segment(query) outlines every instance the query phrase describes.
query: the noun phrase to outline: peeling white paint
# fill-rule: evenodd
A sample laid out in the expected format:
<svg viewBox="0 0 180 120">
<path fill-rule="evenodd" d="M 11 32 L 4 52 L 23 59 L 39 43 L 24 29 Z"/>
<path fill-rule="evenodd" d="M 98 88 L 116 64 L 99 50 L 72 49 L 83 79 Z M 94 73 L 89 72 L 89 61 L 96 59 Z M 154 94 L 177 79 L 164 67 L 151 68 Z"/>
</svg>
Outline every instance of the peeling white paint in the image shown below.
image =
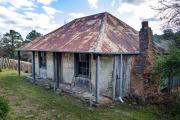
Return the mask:
<svg viewBox="0 0 180 120">
<path fill-rule="evenodd" d="M 35 52 L 35 72 L 36 76 L 40 76 L 39 67 L 39 61 L 38 52 Z"/>
<path fill-rule="evenodd" d="M 72 53 L 63 53 L 62 56 L 63 54 L 62 59 L 62 66 L 63 70 L 62 68 L 63 74 L 63 82 L 66 83 L 72 83 L 72 82 L 74 75 L 74 54 Z"/>
<path fill-rule="evenodd" d="M 100 68 L 100 76 L 99 85 L 100 95 L 104 95 L 107 96 L 112 97 L 112 85 L 113 65 L 113 55 L 101 55 L 100 58 L 101 63 Z M 74 53 L 62 53 L 62 80 L 59 80 L 63 83 L 72 84 L 74 77 Z M 128 95 L 130 91 L 129 88 L 130 88 L 131 74 L 131 69 L 133 56 L 129 55 L 130 56 L 125 55 L 123 58 L 123 79 L 123 84 L 121 89 L 123 93 L 122 97 Z M 36 64 L 36 74 L 41 77 L 44 78 L 48 78 L 53 79 L 54 75 L 53 57 L 53 53 L 49 52 L 47 54 L 47 70 L 39 68 L 38 53 L 36 52 L 35 62 Z M 91 73 L 91 79 L 88 79 L 91 83 L 92 87 L 92 93 L 95 94 L 95 88 L 96 84 L 95 80 L 96 70 L 96 59 L 93 58 L 93 55 L 91 55 L 91 69 L 90 67 Z M 119 77 L 120 75 L 120 56 L 118 56 L 116 60 L 117 61 L 116 72 L 117 75 L 115 76 Z M 118 97 L 119 91 L 117 94 L 117 90 L 121 90 L 119 89 L 119 85 L 116 85 L 116 97 Z M 86 79 L 80 78 L 83 80 L 87 80 L 87 78 Z M 126 59 L 125 59 L 127 56 L 127 62 Z M 117 80 L 115 81 L 118 81 L 118 77 Z"/>
<path fill-rule="evenodd" d="M 53 58 L 53 53 L 51 52 L 47 52 L 47 78 L 52 79 L 54 78 L 54 71 Z"/>
</svg>

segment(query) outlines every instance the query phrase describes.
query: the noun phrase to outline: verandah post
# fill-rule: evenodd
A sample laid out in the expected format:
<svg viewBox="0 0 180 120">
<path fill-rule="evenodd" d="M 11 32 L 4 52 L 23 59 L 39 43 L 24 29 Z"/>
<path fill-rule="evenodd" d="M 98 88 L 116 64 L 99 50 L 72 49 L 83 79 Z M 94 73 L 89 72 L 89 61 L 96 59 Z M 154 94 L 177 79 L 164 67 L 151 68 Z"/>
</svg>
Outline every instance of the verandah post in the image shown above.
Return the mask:
<svg viewBox="0 0 180 120">
<path fill-rule="evenodd" d="M 35 82 L 35 51 L 32 51 L 32 70 L 33 82 Z"/>
<path fill-rule="evenodd" d="M 60 80 L 59 74 L 60 72 L 60 67 L 59 69 L 60 65 L 60 57 L 61 57 L 59 53 L 56 53 L 56 55 L 57 61 L 56 59 L 57 65 L 57 86 L 55 87 L 59 88 Z"/>
<path fill-rule="evenodd" d="M 123 55 L 121 53 L 121 60 L 120 64 L 121 62 L 120 69 L 120 85 L 119 83 L 120 87 L 119 85 L 120 94 L 119 97 L 122 97 L 122 88 L 123 74 Z"/>
<path fill-rule="evenodd" d="M 116 81 L 116 54 L 114 57 L 113 70 L 113 74 L 112 87 L 113 88 L 112 93 L 112 97 L 114 101 L 115 99 L 115 95 Z"/>
<path fill-rule="evenodd" d="M 18 75 L 20 78 L 20 73 L 21 71 L 20 68 L 21 70 L 20 65 L 20 51 L 18 51 Z"/>
<path fill-rule="evenodd" d="M 54 76 L 55 88 L 54 89 L 60 88 L 59 87 L 59 59 L 60 57 L 57 52 L 53 52 L 54 66 Z"/>
<path fill-rule="evenodd" d="M 99 103 L 99 81 L 100 75 L 99 77 L 100 67 L 100 57 L 101 56 L 97 55 L 96 62 L 96 103 Z"/>
</svg>

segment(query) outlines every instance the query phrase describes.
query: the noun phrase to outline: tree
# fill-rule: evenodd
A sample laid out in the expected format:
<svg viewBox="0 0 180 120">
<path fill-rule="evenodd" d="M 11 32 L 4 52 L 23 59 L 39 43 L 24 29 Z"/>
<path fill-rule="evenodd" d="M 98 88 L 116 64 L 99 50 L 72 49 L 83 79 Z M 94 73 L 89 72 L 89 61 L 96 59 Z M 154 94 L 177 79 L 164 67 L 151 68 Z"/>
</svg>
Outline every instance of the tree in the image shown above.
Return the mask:
<svg viewBox="0 0 180 120">
<path fill-rule="evenodd" d="M 32 30 L 31 32 L 27 34 L 25 41 L 22 43 L 24 44 L 28 43 L 41 36 L 42 36 L 42 34 L 37 32 L 36 30 Z M 27 61 L 31 61 L 31 53 L 29 52 L 21 52 L 21 60 Z"/>
<path fill-rule="evenodd" d="M 180 31 L 179 31 L 175 33 L 175 40 L 176 46 L 180 48 Z"/>
<path fill-rule="evenodd" d="M 0 57 L 2 57 L 3 53 L 2 40 L 2 35 L 0 33 Z"/>
<path fill-rule="evenodd" d="M 157 15 L 160 19 L 164 21 L 165 23 L 163 27 L 165 28 L 169 27 L 167 28 L 172 28 L 178 31 L 180 30 L 180 1 L 178 0 L 158 0 L 159 5 L 157 7 L 153 8 L 158 11 L 158 15 Z"/>
<path fill-rule="evenodd" d="M 4 34 L 2 38 L 1 39 L 1 48 L 3 49 L 3 53 L 2 56 L 4 57 L 15 58 L 15 49 L 20 47 L 22 45 L 23 41 L 23 39 L 20 33 L 19 33 L 14 30 L 10 30 L 9 33 Z"/>
<path fill-rule="evenodd" d="M 162 78 L 168 78 L 168 83 L 169 93 L 170 91 L 171 82 L 174 76 L 179 77 L 180 77 L 180 49 L 174 46 L 171 49 L 170 47 L 169 53 L 165 55 L 156 56 L 155 62 L 153 66 L 152 67 L 152 73 L 155 77 L 157 75 L 161 77 Z"/>
<path fill-rule="evenodd" d="M 175 35 L 172 30 L 173 29 L 165 29 L 163 32 L 163 39 L 168 40 L 174 40 L 175 39 Z"/>
<path fill-rule="evenodd" d="M 27 35 L 25 40 L 27 41 L 25 42 L 30 42 L 39 37 L 43 35 L 42 34 L 37 32 L 36 30 L 33 30 Z"/>
</svg>

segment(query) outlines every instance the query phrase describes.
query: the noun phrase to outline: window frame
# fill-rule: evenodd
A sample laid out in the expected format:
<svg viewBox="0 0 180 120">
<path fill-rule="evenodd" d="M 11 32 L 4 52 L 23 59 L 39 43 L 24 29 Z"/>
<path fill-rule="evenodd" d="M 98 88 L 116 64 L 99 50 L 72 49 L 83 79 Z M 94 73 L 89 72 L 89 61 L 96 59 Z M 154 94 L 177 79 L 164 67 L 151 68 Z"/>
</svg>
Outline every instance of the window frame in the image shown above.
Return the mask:
<svg viewBox="0 0 180 120">
<path fill-rule="evenodd" d="M 39 57 L 39 68 L 44 69 L 48 68 L 47 67 L 47 56 L 46 52 L 42 51 L 41 52 L 40 51 L 38 55 Z"/>
<path fill-rule="evenodd" d="M 79 77 L 90 78 L 91 74 L 91 55 L 87 53 L 76 53 L 75 56 L 75 73 L 76 77 Z M 87 72 L 87 74 L 83 74 L 83 72 L 81 75 L 80 70 L 81 72 L 80 67 L 80 63 L 82 65 L 81 69 L 88 69 Z M 80 61 L 80 57 L 81 58 L 84 56 L 84 54 L 86 58 L 87 57 L 85 61 L 81 59 Z M 83 64 L 87 64 L 85 65 L 83 67 Z M 87 67 L 84 67 L 85 66 Z"/>
</svg>

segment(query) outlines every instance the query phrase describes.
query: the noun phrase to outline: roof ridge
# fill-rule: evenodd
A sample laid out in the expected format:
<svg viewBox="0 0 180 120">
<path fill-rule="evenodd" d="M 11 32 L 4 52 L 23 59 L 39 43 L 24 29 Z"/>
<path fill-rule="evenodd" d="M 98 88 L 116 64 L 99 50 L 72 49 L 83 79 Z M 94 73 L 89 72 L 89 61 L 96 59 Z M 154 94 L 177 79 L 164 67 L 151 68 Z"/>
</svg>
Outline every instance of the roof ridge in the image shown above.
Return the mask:
<svg viewBox="0 0 180 120">
<path fill-rule="evenodd" d="M 111 14 L 109 13 L 105 11 L 106 12 L 102 12 L 94 14 L 81 17 L 73 19 L 76 20 L 86 18 L 99 15 L 104 14 Z"/>
<path fill-rule="evenodd" d="M 97 39 L 95 43 L 96 44 L 94 48 L 93 47 L 93 52 L 99 52 L 97 51 L 96 51 L 98 47 L 99 43 L 101 37 L 103 32 L 104 32 L 104 29 L 107 18 L 107 12 L 102 13 L 104 14 L 104 16 L 101 20 L 100 30 L 99 31 L 99 36 L 98 34 Z"/>
<path fill-rule="evenodd" d="M 79 20 L 83 18 L 87 18 L 91 16 L 97 16 L 95 15 L 106 14 L 104 15 L 109 14 L 111 13 L 106 12 L 102 12 L 100 13 L 95 14 L 82 17 L 78 18 L 76 18 L 72 20 L 66 24 L 63 25 L 59 27 L 54 30 L 53 30 L 46 34 L 39 37 L 40 38 L 44 38 L 48 36 L 48 35 L 53 33 L 64 27 L 77 20 Z M 36 40 L 36 39 L 35 38 L 35 40 Z M 33 39 L 33 41 L 34 41 L 34 40 Z"/>
<path fill-rule="evenodd" d="M 132 29 L 133 31 L 138 32 L 137 30 L 132 27 L 128 24 L 117 17 L 107 12 L 109 15 L 118 21 L 122 23 L 127 26 L 127 27 Z"/>
</svg>

